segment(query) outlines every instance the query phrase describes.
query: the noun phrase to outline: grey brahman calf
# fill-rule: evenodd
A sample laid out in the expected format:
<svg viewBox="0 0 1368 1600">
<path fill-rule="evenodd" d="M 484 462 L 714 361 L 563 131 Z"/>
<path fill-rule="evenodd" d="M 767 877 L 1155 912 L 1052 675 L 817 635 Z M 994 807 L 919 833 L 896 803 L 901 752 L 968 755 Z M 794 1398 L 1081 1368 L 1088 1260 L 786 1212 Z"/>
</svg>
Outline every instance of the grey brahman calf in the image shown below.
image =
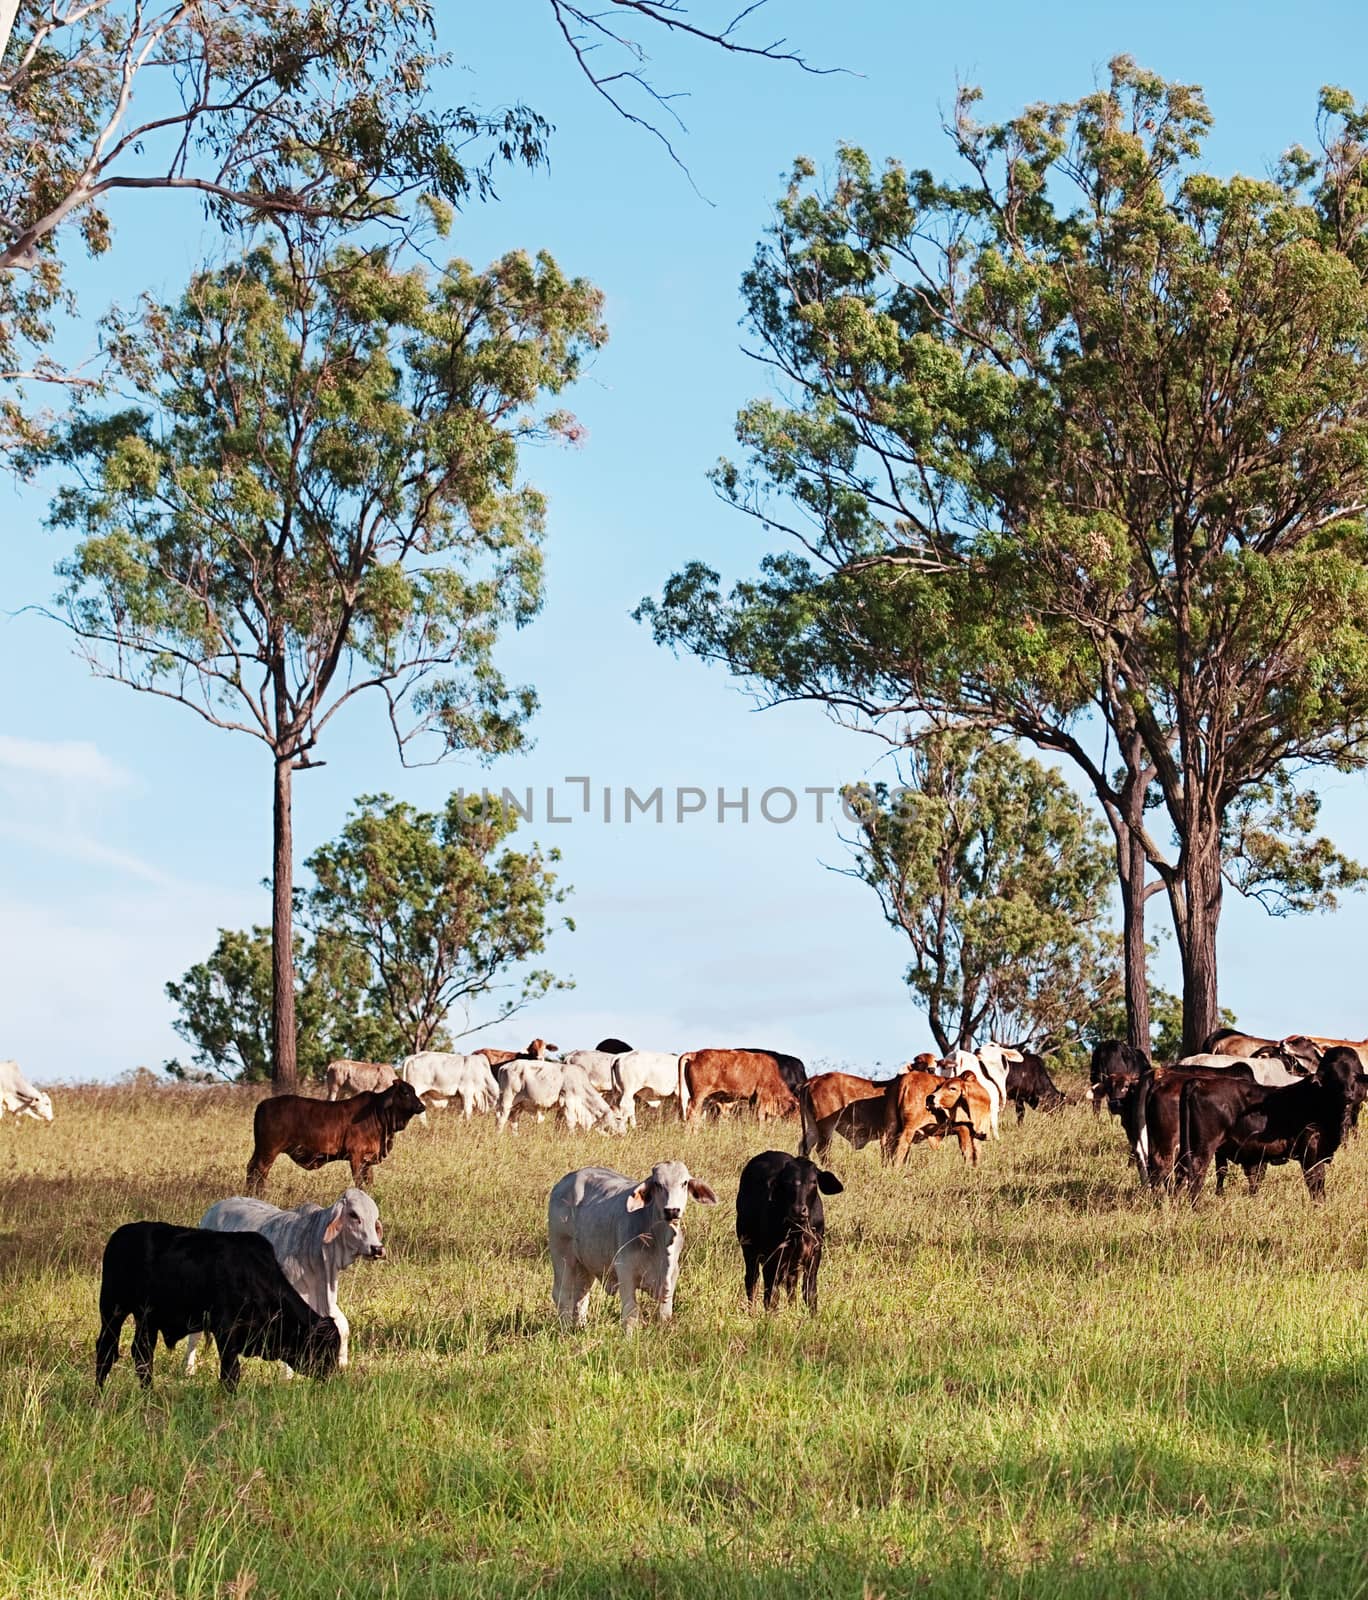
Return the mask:
<svg viewBox="0 0 1368 1600">
<path fill-rule="evenodd" d="M 553 1299 L 563 1325 L 584 1326 L 592 1282 L 601 1278 L 606 1292 L 620 1294 L 622 1327 L 630 1330 L 639 1319 L 636 1295 L 643 1293 L 659 1302 L 661 1321 L 670 1319 L 682 1248 L 682 1217 L 689 1195 L 705 1206 L 718 1203 L 710 1186 L 691 1176 L 684 1162 L 656 1163 L 649 1177 L 639 1181 L 607 1168 L 589 1167 L 568 1173 L 551 1190 L 548 1209 L 548 1239 L 553 1268 Z"/>
<path fill-rule="evenodd" d="M 310 1202 L 286 1211 L 261 1200 L 239 1196 L 216 1202 L 205 1214 L 198 1226 L 214 1232 L 258 1232 L 269 1241 L 287 1281 L 315 1313 L 333 1319 L 340 1337 L 339 1368 L 348 1365 L 349 1323 L 338 1304 L 337 1289 L 340 1274 L 358 1259 L 382 1259 L 385 1255 L 378 1208 L 371 1195 L 356 1187 L 347 1189 L 335 1204 L 327 1209 Z M 187 1372 L 194 1372 L 200 1333 L 190 1334 Z"/>
</svg>

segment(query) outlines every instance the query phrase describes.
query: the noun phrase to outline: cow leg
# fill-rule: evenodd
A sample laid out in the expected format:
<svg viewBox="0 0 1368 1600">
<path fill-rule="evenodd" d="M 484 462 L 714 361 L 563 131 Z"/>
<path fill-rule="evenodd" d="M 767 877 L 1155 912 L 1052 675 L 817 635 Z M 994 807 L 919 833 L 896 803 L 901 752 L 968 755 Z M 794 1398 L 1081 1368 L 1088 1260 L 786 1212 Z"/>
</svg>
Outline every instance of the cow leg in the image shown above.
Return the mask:
<svg viewBox="0 0 1368 1600">
<path fill-rule="evenodd" d="M 149 1313 L 136 1317 L 131 1353 L 138 1380 L 142 1387 L 150 1388 L 152 1380 L 152 1363 L 158 1331 Z"/>
<path fill-rule="evenodd" d="M 1303 1168 L 1305 1184 L 1311 1199 L 1316 1202 L 1323 1202 L 1325 1197 L 1325 1175 L 1329 1164 L 1328 1160 L 1318 1160 Z"/>
<path fill-rule="evenodd" d="M 340 1338 L 340 1346 L 338 1362 L 339 1369 L 345 1369 L 349 1362 L 349 1345 L 350 1325 L 348 1320 L 340 1308 L 334 1305 L 330 1313 L 334 1322 L 338 1329 Z"/>
<path fill-rule="evenodd" d="M 221 1337 L 216 1334 L 216 1341 L 219 1345 L 220 1355 L 220 1382 L 227 1392 L 232 1393 L 237 1387 L 240 1376 L 240 1349 L 233 1333 L 228 1333 Z"/>
<path fill-rule="evenodd" d="M 373 1166 L 372 1160 L 364 1158 L 349 1158 L 354 1184 L 363 1189 L 367 1189 L 370 1183 Z"/>
<path fill-rule="evenodd" d="M 978 1162 L 977 1150 L 972 1129 L 963 1125 L 956 1125 L 955 1131 L 962 1159 L 968 1164 L 976 1166 Z"/>
<path fill-rule="evenodd" d="M 102 1388 L 110 1371 L 118 1358 L 120 1336 L 127 1313 L 101 1307 L 101 1324 L 96 1345 L 96 1376 L 97 1388 Z"/>
<path fill-rule="evenodd" d="M 593 1279 L 591 1274 L 574 1258 L 560 1258 L 554 1264 L 553 1300 L 563 1326 L 582 1327 L 586 1326 L 588 1301 Z"/>
<path fill-rule="evenodd" d="M 777 1250 L 768 1254 L 763 1258 L 762 1267 L 764 1286 L 764 1306 L 766 1311 L 773 1311 L 775 1304 L 777 1279 L 781 1252 Z"/>
<path fill-rule="evenodd" d="M 185 1368 L 186 1376 L 193 1375 L 196 1370 L 199 1342 L 206 1336 L 196 1329 L 188 1334 Z"/>
<path fill-rule="evenodd" d="M 621 1302 L 621 1323 L 624 1330 L 633 1331 L 640 1322 L 640 1312 L 637 1302 L 637 1279 L 630 1271 L 626 1276 L 619 1275 L 618 1286 Z"/>
<path fill-rule="evenodd" d="M 258 1195 L 264 1190 L 265 1184 L 275 1158 L 274 1154 L 263 1161 L 255 1154 L 247 1167 L 246 1184 L 249 1195 Z"/>
<path fill-rule="evenodd" d="M 742 1240 L 741 1245 L 743 1252 L 745 1280 L 745 1292 L 748 1305 L 753 1311 L 755 1304 L 756 1291 L 760 1274 L 760 1255 L 758 1249 L 748 1240 Z"/>
<path fill-rule="evenodd" d="M 803 1289 L 805 1303 L 810 1311 L 815 1312 L 817 1308 L 817 1282 L 821 1256 L 821 1246 L 819 1241 L 811 1252 L 805 1266 Z"/>
<path fill-rule="evenodd" d="M 1025 1102 L 1021 1100 L 1015 1101 L 1016 1115 L 1016 1120 L 1019 1128 L 1024 1121 L 1026 1109 Z"/>
<path fill-rule="evenodd" d="M 1245 1169 L 1249 1194 L 1253 1196 L 1257 1195 L 1266 1171 L 1266 1164 L 1262 1162 L 1257 1162 Z"/>
</svg>

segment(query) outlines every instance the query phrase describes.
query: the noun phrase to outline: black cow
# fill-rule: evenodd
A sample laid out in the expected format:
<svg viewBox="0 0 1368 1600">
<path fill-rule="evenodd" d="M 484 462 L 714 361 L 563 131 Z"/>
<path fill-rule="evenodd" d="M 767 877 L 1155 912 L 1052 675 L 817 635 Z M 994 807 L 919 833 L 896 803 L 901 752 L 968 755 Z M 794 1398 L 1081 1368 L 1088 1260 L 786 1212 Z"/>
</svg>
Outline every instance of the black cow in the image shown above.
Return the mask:
<svg viewBox="0 0 1368 1600">
<path fill-rule="evenodd" d="M 1104 1101 L 1111 1113 L 1120 1119 L 1142 1182 L 1149 1182 L 1141 1098 L 1141 1086 L 1154 1069 L 1145 1052 L 1123 1041 L 1103 1041 L 1094 1049 L 1090 1065 L 1090 1088 L 1088 1092 L 1096 1113 Z"/>
<path fill-rule="evenodd" d="M 620 1054 L 629 1052 L 633 1047 L 620 1039 L 610 1037 L 599 1042 L 594 1048 L 599 1051 L 612 1054 Z"/>
<path fill-rule="evenodd" d="M 104 1251 L 96 1358 L 96 1385 L 102 1387 L 118 1356 L 122 1327 L 130 1313 L 136 1320 L 131 1354 L 141 1386 L 150 1387 L 156 1339 L 160 1332 L 169 1349 L 192 1331 L 212 1333 L 220 1354 L 220 1378 L 227 1391 L 236 1388 L 241 1355 L 278 1359 L 315 1376 L 324 1376 L 338 1367 L 340 1332 L 331 1318 L 317 1315 L 287 1282 L 268 1239 L 256 1233 L 221 1233 L 151 1221 L 122 1225 L 111 1236 Z"/>
<path fill-rule="evenodd" d="M 1346 1135 L 1368 1082 L 1360 1073 L 1356 1052 L 1339 1046 L 1326 1052 L 1313 1075 L 1288 1086 L 1269 1088 L 1223 1074 L 1211 1079 L 1195 1078 L 1182 1087 L 1179 1112 L 1182 1163 L 1193 1201 L 1197 1200 L 1211 1162 L 1223 1153 L 1246 1169 L 1251 1192 L 1256 1192 L 1267 1164 L 1300 1163 L 1307 1189 L 1313 1200 L 1323 1199 L 1326 1168 Z"/>
<path fill-rule="evenodd" d="M 1021 1060 L 1009 1060 L 1006 1089 L 1007 1100 L 1015 1105 L 1018 1126 L 1023 1122 L 1027 1107 L 1046 1113 L 1053 1112 L 1063 1106 L 1066 1097 L 1049 1076 L 1043 1057 L 1017 1045 Z"/>
<path fill-rule="evenodd" d="M 824 1236 L 824 1211 L 821 1195 L 842 1193 L 843 1185 L 832 1173 L 818 1168 L 812 1161 L 777 1151 L 767 1151 L 751 1159 L 742 1172 L 738 1189 L 736 1230 L 745 1262 L 745 1288 L 748 1301 L 754 1305 L 758 1277 L 763 1272 L 765 1309 L 773 1309 L 777 1289 L 785 1289 L 792 1301 L 801 1271 L 805 1303 L 814 1311 L 817 1303 L 817 1281 Z"/>
</svg>

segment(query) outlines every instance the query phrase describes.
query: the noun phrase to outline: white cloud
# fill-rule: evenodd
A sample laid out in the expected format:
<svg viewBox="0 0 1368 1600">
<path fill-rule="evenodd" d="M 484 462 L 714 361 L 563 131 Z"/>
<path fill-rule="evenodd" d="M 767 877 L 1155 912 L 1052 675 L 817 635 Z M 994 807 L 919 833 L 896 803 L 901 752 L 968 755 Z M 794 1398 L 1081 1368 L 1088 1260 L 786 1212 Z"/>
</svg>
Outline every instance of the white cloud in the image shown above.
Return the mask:
<svg viewBox="0 0 1368 1600">
<path fill-rule="evenodd" d="M 0 735 L 0 769 L 46 778 L 52 778 L 106 788 L 122 788 L 131 785 L 131 776 L 103 753 L 90 741 L 43 741 Z"/>
</svg>

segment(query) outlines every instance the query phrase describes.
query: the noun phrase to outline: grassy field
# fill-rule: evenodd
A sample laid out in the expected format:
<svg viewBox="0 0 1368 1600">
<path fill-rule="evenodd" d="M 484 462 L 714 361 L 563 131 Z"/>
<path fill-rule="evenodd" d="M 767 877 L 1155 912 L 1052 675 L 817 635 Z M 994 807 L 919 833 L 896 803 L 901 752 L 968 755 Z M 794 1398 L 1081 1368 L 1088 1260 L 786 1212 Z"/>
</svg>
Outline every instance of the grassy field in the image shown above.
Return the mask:
<svg viewBox="0 0 1368 1600">
<path fill-rule="evenodd" d="M 1363 1269 L 1368 1142 L 1353 1142 L 1335 1163 L 1326 1207 L 1313 1211 L 1296 1172 L 1273 1173 L 1260 1199 L 1209 1197 L 1196 1213 L 1139 1196 L 1115 1126 L 1077 1107 L 1005 1134 L 971 1173 L 951 1148 L 917 1150 L 901 1176 L 840 1143 L 830 1161 L 848 1189 L 830 1201 L 820 1314 L 745 1312 L 732 1204 L 743 1160 L 789 1135 L 739 1123 L 686 1135 L 666 1123 L 617 1141 L 529 1124 L 515 1137 L 434 1113 L 432 1132 L 409 1129 L 375 1179 L 391 1259 L 354 1267 L 342 1282 L 353 1331 L 353 1367 L 321 1386 L 249 1360 L 236 1398 L 221 1395 L 212 1359 L 187 1380 L 179 1352 L 159 1351 L 152 1395 L 137 1391 L 126 1352 L 99 1401 L 91 1375 L 100 1251 L 114 1225 L 140 1216 L 194 1223 L 210 1201 L 242 1189 L 252 1099 L 235 1091 L 105 1089 L 57 1092 L 55 1124 L 0 1123 L 0 1594 L 35 1600 L 140 1600 L 144 1597 L 713 1596 L 1347 1596 L 1368 1594 L 1368 1350 Z M 589 1330 L 566 1336 L 552 1320 L 545 1195 L 566 1169 L 597 1162 L 643 1176 L 654 1160 L 681 1154 L 720 1193 L 718 1208 L 691 1207 L 675 1324 L 622 1338 L 612 1302 L 595 1290 Z M 346 1167 L 308 1175 L 281 1161 L 267 1191 L 278 1205 L 336 1198 Z"/>
</svg>

